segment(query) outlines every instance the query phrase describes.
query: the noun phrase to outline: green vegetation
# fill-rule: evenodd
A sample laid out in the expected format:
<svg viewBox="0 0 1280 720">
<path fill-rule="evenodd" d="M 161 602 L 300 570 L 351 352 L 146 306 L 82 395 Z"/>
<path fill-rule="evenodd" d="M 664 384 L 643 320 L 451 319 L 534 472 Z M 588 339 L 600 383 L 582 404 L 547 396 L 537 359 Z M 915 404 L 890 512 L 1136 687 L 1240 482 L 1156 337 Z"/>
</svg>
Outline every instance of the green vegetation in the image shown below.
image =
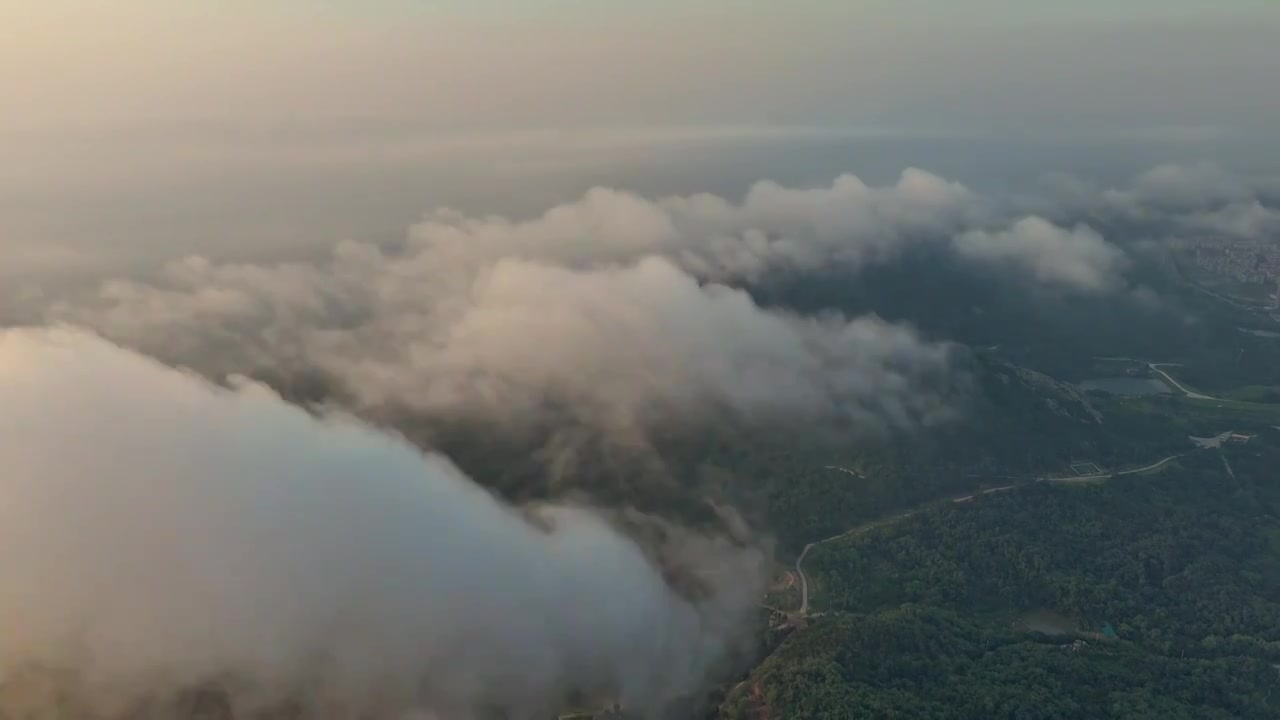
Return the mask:
<svg viewBox="0 0 1280 720">
<path fill-rule="evenodd" d="M 1221 396 L 1227 399 L 1244 402 L 1270 404 L 1280 404 L 1280 386 L 1243 386 L 1222 392 Z"/>
<path fill-rule="evenodd" d="M 799 582 L 791 577 L 791 583 L 769 588 L 764 601 L 766 606 L 784 611 L 789 611 L 801 605 L 801 593 Z"/>
<path fill-rule="evenodd" d="M 823 545 L 811 552 L 807 564 L 816 608 L 862 613 L 913 602 L 973 613 L 990 613 L 1050 607 L 1095 629 L 1110 621 L 1128 639 L 1165 643 L 1165 650 L 1186 650 L 1186 639 L 1198 643 L 1206 635 L 1253 634 L 1280 642 L 1280 557 L 1270 557 L 1268 531 L 1280 525 L 1264 511 L 1250 488 L 1226 476 L 1215 452 L 1207 451 L 1160 475 L 1120 479 L 1097 485 L 1063 487 L 1043 485 L 982 497 L 972 503 L 941 504 L 898 524 L 865 535 Z M 1215 614 L 1213 605 L 1226 599 L 1252 607 L 1247 624 L 1230 625 L 1230 612 L 1211 622 L 1198 616 Z M 1203 612 L 1177 614 L 1189 605 L 1198 606 Z M 1176 626 L 1178 617 L 1190 624 L 1184 632 Z M 1279 643 L 1274 656 L 1280 663 Z"/>
<path fill-rule="evenodd" d="M 1217 390 L 1216 401 L 1235 407 L 1262 404 L 1280 405 L 1280 387 L 1261 385 L 1242 385 L 1244 386 L 1224 388 Z M 1204 395 L 1208 394 L 1193 386 L 1180 376 L 1178 367 L 1163 367 L 1159 368 L 1167 375 L 1175 380 L 1187 391 Z"/>
<path fill-rule="evenodd" d="M 1185 720 L 1276 717 L 1268 706 L 1268 693 L 1280 688 L 1280 676 L 1267 662 L 1245 658 L 1183 659 L 1154 655 L 1123 641 L 1093 641 L 1076 648 L 1071 640 L 1021 634 L 934 608 L 907 607 L 874 614 L 822 618 L 807 630 L 789 639 L 722 707 L 721 717 L 734 720 L 764 716 L 802 720 L 817 718 L 929 720 L 1019 718 L 1122 718 L 1126 720 Z"/>
<path fill-rule="evenodd" d="M 1138 398 L 1097 398 L 1097 405 L 1108 414 L 1118 413 L 1148 415 L 1177 428 L 1185 434 L 1205 437 L 1229 430 L 1240 432 L 1259 432 L 1280 424 L 1280 405 L 1273 405 L 1224 400 L 1211 400 L 1193 399 L 1182 396 L 1147 396 Z"/>
<path fill-rule="evenodd" d="M 1273 431 L 1250 444 L 1225 448 L 1237 478 L 1226 475 L 1218 450 L 1198 452 L 1152 476 L 1130 476 L 1099 484 L 1065 486 L 1040 484 L 963 503 L 939 503 L 900 522 L 814 548 L 806 562 L 814 609 L 828 614 L 784 642 L 722 706 L 722 717 L 852 718 L 1271 718 L 1280 710 L 1269 705 L 1280 680 L 1280 608 L 1280 521 L 1273 511 L 1280 499 L 1278 433 Z M 1015 629 L 1015 620 L 1026 612 L 1048 609 L 1070 619 L 1078 630 L 1053 636 Z M 1108 640 L 1100 631 L 1112 626 L 1118 638 Z"/>
<path fill-rule="evenodd" d="M 949 495 L 965 494 L 979 487 L 1005 486 L 1012 481 L 1057 474 L 1069 475 L 1072 463 L 1093 462 L 1104 468 L 1138 467 L 1189 449 L 1186 428 L 1160 413 L 1120 402 L 1099 405 L 1071 386 L 988 357 L 975 357 L 972 373 L 976 387 L 964 420 L 884 443 L 776 434 L 751 443 L 728 442 L 697 452 L 703 471 L 722 480 L 720 489 L 740 507 L 756 508 L 781 540 L 784 552 L 795 554 L 806 543 L 837 534 L 857 524 Z M 828 468 L 839 465 L 851 473 Z"/>
<path fill-rule="evenodd" d="M 841 276 L 762 290 L 761 297 L 804 310 L 868 311 L 914 323 L 926 334 L 978 347 L 971 368 L 976 399 L 961 422 L 886 443 L 832 443 L 784 438 L 703 456 L 730 484 L 742 506 L 763 508 L 786 553 L 860 525 L 867 530 L 814 547 L 804 563 L 811 590 L 809 625 L 786 637 L 752 674 L 728 694 L 718 711 L 723 719 L 806 718 L 1280 718 L 1280 430 L 1280 341 L 1267 314 L 1205 294 L 1159 262 L 1142 262 L 1130 277 L 1157 291 L 1161 299 L 1042 297 L 1030 304 L 1012 283 L 954 273 L 943 258 L 915 258 L 850 284 Z M 1080 391 L 1072 384 L 1088 378 L 1152 378 L 1151 361 L 1191 391 L 1222 399 L 1194 399 L 1180 392 L 1139 397 Z M 1107 473 L 1144 467 L 1175 454 L 1178 459 L 1151 471 L 1093 481 L 1036 484 L 1031 478 L 1065 476 L 1092 463 Z M 1187 436 L 1212 437 L 1227 431 L 1251 435 L 1247 443 L 1228 442 L 1219 450 L 1194 450 Z M 952 301 L 940 306 L 915 287 L 942 286 Z M 1009 485 L 1018 489 L 988 495 L 975 490 Z M 823 470 L 826 465 L 846 467 L 858 475 Z M 972 494 L 974 500 L 955 504 L 947 498 Z M 1122 236 L 1125 228 L 1099 228 Z"/>
<path fill-rule="evenodd" d="M 973 385 L 958 420 L 907 434 L 877 435 L 858 428 L 807 425 L 759 427 L 721 417 L 667 430 L 640 448 L 585 444 L 572 433 L 496 438 L 483 427 L 432 428 L 422 444 L 442 448 L 471 474 L 515 501 L 581 494 L 603 504 L 629 506 L 696 524 L 718 522 L 706 499 L 740 509 L 754 526 L 770 529 L 784 557 L 796 555 L 805 544 L 922 503 L 1035 477 L 1067 475 L 1072 464 L 1095 463 L 1105 471 L 1136 467 L 1189 450 L 1187 435 L 1210 436 L 1229 430 L 1255 432 L 1280 423 L 1280 404 L 1262 404 L 1267 388 L 1280 387 L 1280 341 L 1239 332 L 1271 321 L 1190 288 L 1165 268 L 1141 265 L 1132 278 L 1161 293 L 1158 307 L 1129 297 L 1039 297 L 1028 303 L 1026 287 L 957 270 L 945 257 L 911 257 L 851 283 L 845 273 L 752 289 L 761 302 L 805 311 L 877 312 L 888 319 L 912 322 L 927 336 L 960 341 L 978 350 L 956 369 L 967 371 Z M 1143 362 L 1101 362 L 1100 357 L 1134 357 L 1181 366 L 1164 368 L 1190 387 L 1227 400 L 1194 400 L 1177 395 L 1134 398 L 1078 391 L 1073 381 L 1114 375 L 1153 376 Z M 940 305 L 918 287 L 941 287 L 953 301 Z"/>
<path fill-rule="evenodd" d="M 1009 484 L 1010 480 L 1069 473 L 1072 463 L 1096 463 L 1104 469 L 1139 466 L 1188 449 L 1186 428 L 1148 407 L 1089 397 L 1074 387 L 979 353 L 964 368 L 973 388 L 958 420 L 915 432 L 892 435 L 871 435 L 840 427 L 753 428 L 725 423 L 674 429 L 651 446 L 636 448 L 565 442 L 562 438 L 536 435 L 512 439 L 487 435 L 473 427 L 435 428 L 423 444 L 442 448 L 470 474 L 509 498 L 524 500 L 583 493 L 606 505 L 624 505 L 697 524 L 719 521 L 705 497 L 741 509 L 757 527 L 768 527 L 779 541 L 783 556 L 794 557 L 805 544 L 842 532 L 851 526 L 944 497 Z"/>
<path fill-rule="evenodd" d="M 1139 252 L 1129 278 L 1135 284 L 1155 291 L 1160 302 L 1144 302 L 1141 295 L 1086 297 L 1039 296 L 1028 302 L 1028 288 L 1014 280 L 980 275 L 955 266 L 954 261 L 923 249 L 909 253 L 898 263 L 884 266 L 852 283 L 840 272 L 826 278 L 809 276 L 755 291 L 763 300 L 809 312 L 835 309 L 850 313 L 874 312 L 890 320 L 911 322 L 930 336 L 964 343 L 973 347 L 997 347 L 1000 358 L 1072 383 L 1089 377 L 1095 358 L 1123 356 L 1179 365 L 1177 379 L 1204 393 L 1217 396 L 1236 388 L 1251 386 L 1280 386 L 1280 339 L 1246 334 L 1236 328 L 1280 331 L 1280 326 L 1265 315 L 1214 297 L 1186 283 L 1172 263 Z M 1109 238 L 1121 238 L 1139 229 L 1104 223 L 1095 228 Z"/>
<path fill-rule="evenodd" d="M 1166 306 L 1154 309 L 1126 299 L 1021 301 L 1025 291 L 979 280 L 951 289 L 972 300 L 939 307 L 914 290 L 928 277 L 895 278 L 892 269 L 855 284 L 843 277 L 776 290 L 775 303 L 807 309 L 878 310 L 891 320 L 912 320 L 929 336 L 955 339 L 977 348 L 958 367 L 972 384 L 959 420 L 904 435 L 869 435 L 847 427 L 758 427 L 717 417 L 689 427 L 672 427 L 643 448 L 582 444 L 571 434 L 508 439 L 506 448 L 475 428 L 433 429 L 430 439 L 499 492 L 520 499 L 578 494 L 695 523 L 721 522 L 713 506 L 738 508 L 753 526 L 769 528 L 786 563 L 807 544 L 865 525 L 867 531 L 815 547 L 804 564 L 812 591 L 809 627 L 791 634 L 761 618 L 762 645 L 775 649 L 743 684 L 727 686 L 719 712 L 723 718 L 1280 718 L 1280 560 L 1280 431 L 1280 405 L 1272 395 L 1280 386 L 1280 341 L 1237 331 L 1266 320 L 1197 292 L 1160 287 Z M 1224 398 L 1198 401 L 1178 393 L 1137 397 L 1080 391 L 1073 383 L 1091 377 L 1154 377 L 1145 363 L 1155 361 L 1191 390 Z M 1176 454 L 1180 458 L 1155 470 L 1111 479 L 1057 484 L 1031 482 L 1095 464 L 1105 473 L 1141 468 Z M 1228 430 L 1257 436 L 1246 444 L 1196 451 L 1186 436 L 1212 437 Z M 775 608 L 796 608 L 799 588 L 778 586 L 764 600 Z M 1024 623 L 1031 616 L 1060 618 L 1064 626 L 1045 635 L 1048 624 Z M 1027 486 L 985 496 L 974 491 L 1010 485 Z M 972 502 L 952 503 L 949 498 L 972 494 Z"/>
<path fill-rule="evenodd" d="M 1251 425 L 1280 423 L 1280 405 L 1272 405 L 1229 400 L 1187 399 L 1187 403 L 1195 407 L 1195 412 L 1202 417 L 1211 417 L 1226 420 L 1234 419 Z"/>
</svg>

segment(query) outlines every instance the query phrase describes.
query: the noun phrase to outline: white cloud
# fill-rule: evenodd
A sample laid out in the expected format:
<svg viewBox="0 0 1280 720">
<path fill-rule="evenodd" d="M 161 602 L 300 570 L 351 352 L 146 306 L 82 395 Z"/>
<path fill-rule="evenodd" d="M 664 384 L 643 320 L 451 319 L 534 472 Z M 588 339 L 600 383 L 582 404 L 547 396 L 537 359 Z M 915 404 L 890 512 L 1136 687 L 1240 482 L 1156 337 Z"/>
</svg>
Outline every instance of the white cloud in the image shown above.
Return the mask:
<svg viewBox="0 0 1280 720">
<path fill-rule="evenodd" d="M 536 415 L 548 397 L 560 400 L 594 427 L 649 427 L 664 418 L 696 416 L 703 409 L 725 406 L 741 417 L 849 417 L 906 428 L 935 418 L 945 409 L 932 384 L 945 378 L 948 352 L 945 347 L 926 344 L 908 330 L 871 318 L 814 320 L 763 310 L 744 292 L 717 285 L 702 286 L 662 258 L 650 258 L 626 267 L 581 271 L 504 259 L 482 274 L 469 293 L 467 306 L 450 322 L 434 324 L 425 313 L 391 318 L 355 333 L 330 335 L 333 342 L 313 356 L 339 358 L 327 368 L 376 405 L 390 405 L 399 400 L 417 409 L 448 415 L 480 412 L 487 417 Z M 389 358 L 369 357 L 361 348 L 401 348 Z"/>
<path fill-rule="evenodd" d="M 1234 203 L 1212 210 L 1192 214 L 1183 219 L 1182 224 L 1189 230 L 1204 232 L 1241 239 L 1280 241 L 1280 212 L 1259 202 L 1255 201 Z"/>
<path fill-rule="evenodd" d="M 1107 243 L 1096 231 L 1082 225 L 1067 230 L 1038 217 L 1029 217 L 1018 221 L 1006 230 L 998 232 L 971 231 L 958 236 L 955 241 L 956 250 L 961 256 L 984 263 L 1005 264 L 1029 275 L 1039 282 L 1087 292 L 1100 292 L 1114 290 L 1122 284 L 1121 275 L 1128 262 L 1124 252 Z"/>
<path fill-rule="evenodd" d="M 910 167 L 892 187 L 869 187 L 853 174 L 840 176 L 829 189 L 790 189 L 768 181 L 758 183 L 750 190 L 743 205 L 735 207 L 708 195 L 664 201 L 681 225 L 688 228 L 678 257 L 685 259 L 692 270 L 703 276 L 753 279 L 763 271 L 773 269 L 815 270 L 836 263 L 848 270 L 894 258 L 910 240 L 926 240 L 943 233 L 977 212 L 977 198 L 961 185 Z"/>
<path fill-rule="evenodd" d="M 1273 205 L 1277 189 L 1274 177 L 1236 174 L 1210 163 L 1193 164 L 1164 164 L 1138 175 L 1119 187 L 1104 190 L 1074 177 L 1060 175 L 1049 178 L 1049 196 L 1040 202 L 1038 209 L 1057 218 L 1088 216 L 1137 224 L 1146 231 L 1160 234 L 1175 233 L 1209 234 L 1256 241 L 1273 238 L 1280 233 L 1280 213 Z"/>
<path fill-rule="evenodd" d="M 0 513 L 0 673 L 0 711 L 12 711 L 26 689 L 20 672 L 39 666 L 61 672 L 90 709 L 84 717 L 108 717 L 147 696 L 215 680 L 228 683 L 242 713 L 254 705 L 300 696 L 315 717 L 395 717 L 412 708 L 468 719 L 485 703 L 526 716 L 548 715 L 571 687 L 609 694 L 649 710 L 697 686 L 729 651 L 759 594 L 756 554 L 688 534 L 680 543 L 694 573 L 714 567 L 696 604 L 672 591 L 644 551 L 587 508 L 548 505 L 535 511 L 551 529 L 540 529 L 475 485 L 443 457 L 421 455 L 405 443 L 342 417 L 316 420 L 253 383 L 227 392 L 77 331 L 0 331 L 0 462 L 5 465 Z"/>
<path fill-rule="evenodd" d="M 917 169 L 907 169 L 895 185 L 872 188 L 853 175 L 840 176 L 829 188 L 791 189 L 766 180 L 754 185 L 740 205 L 709 193 L 651 201 L 631 194 L 603 188 L 592 189 L 579 201 L 557 206 L 533 221 L 517 222 L 501 217 L 471 218 L 448 209 L 435 211 L 410 231 L 410 243 L 422 261 L 470 270 L 508 256 L 578 267 L 631 260 L 650 255 L 664 255 L 701 278 L 720 280 L 750 280 L 775 269 L 812 270 L 837 261 L 850 268 L 893 257 L 907 241 L 945 232 L 977 211 L 977 198 L 961 185 Z"/>
<path fill-rule="evenodd" d="M 1227 203 L 1252 198 L 1252 191 L 1248 182 L 1212 164 L 1202 163 L 1192 165 L 1166 164 L 1158 166 L 1135 177 L 1127 187 L 1105 191 L 1100 199 L 1104 207 L 1124 213 L 1135 219 L 1157 219 L 1169 213 L 1202 210 Z"/>
<path fill-rule="evenodd" d="M 651 257 L 629 264 L 577 269 L 506 257 L 470 273 L 451 274 L 452 266 L 427 262 L 423 255 L 387 256 L 362 245 L 339 249 L 329 266 L 221 266 L 194 259 L 168 268 L 164 288 L 116 281 L 103 289 L 99 308 L 62 309 L 60 315 L 88 321 L 112 337 L 163 357 L 215 372 L 317 370 L 332 378 L 363 410 L 408 409 L 434 417 L 481 417 L 518 424 L 538 419 L 550 403 L 565 404 L 578 422 L 601 430 L 639 432 L 662 420 L 720 408 L 746 419 L 785 416 L 854 420 L 903 427 L 933 421 L 946 412 L 948 348 L 924 342 L 908 329 L 870 318 L 804 318 L 759 307 L 744 291 L 702 284 L 664 258 Z"/>
<path fill-rule="evenodd" d="M 806 318 L 761 307 L 744 291 L 731 288 L 785 273 L 859 269 L 893 260 L 910 247 L 934 244 L 974 263 L 1021 272 L 1034 280 L 1075 291 L 1102 292 L 1121 288 L 1126 255 L 1085 226 L 1065 230 L 1033 216 L 1002 232 L 960 232 L 989 214 L 983 201 L 960 185 L 911 168 L 893 185 L 873 187 L 848 174 L 827 187 L 796 189 L 766 181 L 755 184 L 739 204 L 708 193 L 652 200 L 602 187 L 526 221 L 434 210 L 394 249 L 347 241 L 323 263 L 223 264 L 196 257 L 170 264 L 151 282 L 112 280 L 90 302 L 60 305 L 51 316 L 92 326 L 113 339 L 213 374 L 247 371 L 283 376 L 318 372 L 364 413 L 406 409 L 426 418 L 478 417 L 518 425 L 538 419 L 550 405 L 591 429 L 636 435 L 672 418 L 691 418 L 709 410 L 726 411 L 741 419 L 852 418 L 870 427 L 912 427 L 945 416 L 951 393 L 947 348 L 875 318 Z"/>
<path fill-rule="evenodd" d="M 976 203 L 963 187 L 911 169 L 893 187 L 869 187 L 850 175 L 826 189 L 792 190 L 768 182 L 757 184 L 740 205 L 707 194 L 653 201 L 602 188 L 526 222 L 439 210 L 411 230 L 403 248 L 392 252 L 359 242 L 341 244 L 326 264 L 218 264 L 196 257 L 172 264 L 152 283 L 113 281 L 89 305 L 63 305 L 53 315 L 93 326 L 114 339 L 211 372 L 313 370 L 332 378 L 364 411 L 403 407 L 432 416 L 475 413 L 519 423 L 539 415 L 547 403 L 565 403 L 579 422 L 612 430 L 640 431 L 663 418 L 688 417 L 714 407 L 747 418 L 790 416 L 853 418 L 876 425 L 911 426 L 945 414 L 948 350 L 874 318 L 803 318 L 759 307 L 746 293 L 714 282 L 754 279 L 779 270 L 811 270 L 834 265 L 852 269 L 893 257 L 908 243 L 941 239 Z"/>
</svg>

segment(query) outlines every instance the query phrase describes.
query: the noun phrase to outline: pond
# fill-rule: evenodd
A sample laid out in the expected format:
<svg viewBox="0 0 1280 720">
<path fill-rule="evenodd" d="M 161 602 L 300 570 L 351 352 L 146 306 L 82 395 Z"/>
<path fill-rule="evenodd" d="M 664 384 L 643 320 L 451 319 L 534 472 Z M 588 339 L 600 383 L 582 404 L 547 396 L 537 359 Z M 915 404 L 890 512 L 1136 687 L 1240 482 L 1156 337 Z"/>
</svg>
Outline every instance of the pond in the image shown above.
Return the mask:
<svg viewBox="0 0 1280 720">
<path fill-rule="evenodd" d="M 1172 391 L 1167 384 L 1161 380 L 1152 378 L 1113 377 L 1083 380 L 1079 384 L 1080 388 L 1087 391 L 1096 390 L 1124 396 L 1144 396 L 1162 394 L 1168 394 Z"/>
<path fill-rule="evenodd" d="M 1245 328 L 1236 328 L 1241 332 L 1254 335 L 1260 337 L 1276 339 L 1276 338 L 1280 338 L 1280 332 L 1274 331 Z"/>
<path fill-rule="evenodd" d="M 1069 618 L 1055 611 L 1047 609 L 1040 609 L 1023 614 L 1015 623 L 1015 628 L 1030 632 L 1036 632 L 1048 635 L 1063 635 L 1075 632 L 1076 626 Z"/>
</svg>

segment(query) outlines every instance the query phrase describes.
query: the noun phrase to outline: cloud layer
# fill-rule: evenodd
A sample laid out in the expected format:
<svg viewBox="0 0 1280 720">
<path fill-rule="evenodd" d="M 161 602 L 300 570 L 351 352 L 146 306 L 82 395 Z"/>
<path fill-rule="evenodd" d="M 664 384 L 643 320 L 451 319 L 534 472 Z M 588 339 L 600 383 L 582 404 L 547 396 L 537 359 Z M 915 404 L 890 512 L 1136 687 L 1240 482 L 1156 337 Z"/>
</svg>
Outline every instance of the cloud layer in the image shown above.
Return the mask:
<svg viewBox="0 0 1280 720">
<path fill-rule="evenodd" d="M 1120 287 L 1122 273 L 1128 263 L 1125 252 L 1108 243 L 1095 231 L 1082 224 L 1069 231 L 1038 217 L 1028 217 L 1016 222 L 1006 230 L 998 232 L 968 231 L 955 239 L 955 248 L 960 256 L 979 262 L 1026 271 L 1039 283 L 1073 288 L 1086 292 L 1105 292 Z"/>
<path fill-rule="evenodd" d="M 299 698 L 313 717 L 398 717 L 414 708 L 451 718 L 472 717 L 486 703 L 525 718 L 546 716 L 574 688 L 652 711 L 696 688 L 727 655 L 757 596 L 758 558 L 751 552 L 690 535 L 680 540 L 682 558 L 703 581 L 696 602 L 674 592 L 644 551 L 587 508 L 551 505 L 522 512 L 501 504 L 439 456 L 423 456 L 406 444 L 345 418 L 314 419 L 254 383 L 225 391 L 76 331 L 13 331 L 0 333 L 0 460 L 5 466 L 0 522 L 0 711 L 32 699 L 32 670 L 63 672 L 79 698 L 104 717 L 150 696 L 219 681 L 243 710 Z"/>
<path fill-rule="evenodd" d="M 852 272 L 892 260 L 917 244 L 936 244 L 964 259 L 1077 292 L 1104 292 L 1120 286 L 1125 256 L 1086 227 L 1066 230 L 1039 219 L 1023 220 L 1006 231 L 979 230 L 951 239 L 987 214 L 983 201 L 961 185 L 909 168 L 893 186 L 873 187 L 847 174 L 826 188 L 790 189 L 768 181 L 756 184 L 739 204 L 708 194 L 654 200 L 603 188 L 525 222 L 439 210 L 411 229 L 399 248 L 344 242 L 324 264 L 225 264 L 194 257 L 170 265 L 152 282 L 110 281 L 90 302 L 59 307 L 53 317 L 92 326 L 115 340 L 209 372 L 314 373 L 325 377 L 364 411 L 398 408 L 429 417 L 478 417 L 515 424 L 540 416 L 548 406 L 567 408 L 574 422 L 596 428 L 637 433 L 666 420 L 724 410 L 741 419 L 772 418 L 850 419 L 869 427 L 912 428 L 946 416 L 953 383 L 948 376 L 949 349 L 874 317 L 803 317 L 759 306 L 742 287 L 779 275 L 838 269 Z"/>
<path fill-rule="evenodd" d="M 452 269 L 468 273 L 503 258 L 520 258 L 576 268 L 631 261 L 659 254 L 701 279 L 730 282 L 756 279 L 777 270 L 812 270 L 837 262 L 852 268 L 894 257 L 906 243 L 942 235 L 979 211 L 977 198 L 963 186 L 918 169 L 907 169 L 893 186 L 873 187 L 852 175 L 839 176 L 830 187 L 793 189 L 766 180 L 755 184 L 740 204 L 709 194 L 651 200 L 607 188 L 591 189 L 580 200 L 554 207 L 536 219 L 520 222 L 497 216 L 469 217 L 447 209 L 435 211 L 408 232 L 410 248 L 421 263 L 446 264 Z"/>
</svg>

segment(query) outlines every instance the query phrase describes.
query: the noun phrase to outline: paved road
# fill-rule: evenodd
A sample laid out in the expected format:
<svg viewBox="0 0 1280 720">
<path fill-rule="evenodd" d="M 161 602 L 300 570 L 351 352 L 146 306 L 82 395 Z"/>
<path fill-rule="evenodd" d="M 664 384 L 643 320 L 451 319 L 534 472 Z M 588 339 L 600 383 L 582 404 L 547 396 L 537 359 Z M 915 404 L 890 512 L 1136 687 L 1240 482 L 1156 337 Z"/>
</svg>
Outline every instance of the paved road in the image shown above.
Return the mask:
<svg viewBox="0 0 1280 720">
<path fill-rule="evenodd" d="M 1220 400 L 1222 399 L 1202 394 L 1191 391 L 1182 385 L 1170 375 L 1159 368 L 1162 365 L 1168 366 L 1169 364 L 1160 364 L 1148 363 L 1148 367 L 1153 371 L 1160 375 L 1171 384 L 1186 395 L 1188 398 L 1204 400 Z"/>
<path fill-rule="evenodd" d="M 855 533 L 856 529 L 812 543 L 807 544 L 803 549 L 795 564 L 795 570 L 800 580 L 802 596 L 802 602 L 798 612 L 799 615 L 803 616 L 808 614 L 809 595 L 809 588 L 807 578 L 802 568 L 803 562 L 810 550 L 814 547 L 821 544 L 845 537 L 851 534 Z"/>
<path fill-rule="evenodd" d="M 802 616 L 808 615 L 809 595 L 809 588 L 807 577 L 802 569 L 802 565 L 810 550 L 819 545 L 843 538 L 853 536 L 867 532 L 877 527 L 897 522 L 916 514 L 918 510 L 912 511 L 862 524 L 839 534 L 806 545 L 803 549 L 795 564 L 795 571 L 800 580 L 802 596 L 802 603 L 797 613 Z"/>
<path fill-rule="evenodd" d="M 1109 479 L 1115 477 L 1142 473 L 1155 470 L 1185 455 L 1184 453 L 1170 456 L 1149 465 L 1143 467 L 1106 474 L 1059 478 L 1038 478 L 1036 482 L 1062 483 L 1066 484 L 1077 483 L 1086 483 L 1099 480 Z"/>
<path fill-rule="evenodd" d="M 809 592 L 807 578 L 801 566 L 809 551 L 816 545 L 842 536 L 806 545 L 797 560 L 795 566 L 796 571 L 800 579 L 802 595 L 802 602 L 797 614 L 803 616 L 808 614 Z"/>
<path fill-rule="evenodd" d="M 1221 398 L 1213 397 L 1191 391 L 1174 379 L 1171 375 L 1160 369 L 1160 367 L 1177 367 L 1178 365 L 1174 363 L 1152 363 L 1147 361 L 1134 358 L 1124 357 L 1095 357 L 1096 360 L 1113 361 L 1122 361 L 1137 362 L 1146 364 L 1148 368 L 1162 377 L 1170 384 L 1183 393 L 1189 398 L 1193 399 L 1210 400 L 1224 400 Z"/>
<path fill-rule="evenodd" d="M 1016 484 L 983 490 L 979 493 L 957 498 L 953 498 L 952 501 L 956 503 L 967 502 L 972 501 L 977 494 L 987 495 L 1015 489 L 1021 486 Z"/>
<path fill-rule="evenodd" d="M 1146 472 L 1157 469 L 1178 458 L 1182 457 L 1184 454 L 1170 456 L 1150 465 L 1140 468 L 1123 471 L 1115 473 L 1105 477 L 1121 476 Z"/>
</svg>

